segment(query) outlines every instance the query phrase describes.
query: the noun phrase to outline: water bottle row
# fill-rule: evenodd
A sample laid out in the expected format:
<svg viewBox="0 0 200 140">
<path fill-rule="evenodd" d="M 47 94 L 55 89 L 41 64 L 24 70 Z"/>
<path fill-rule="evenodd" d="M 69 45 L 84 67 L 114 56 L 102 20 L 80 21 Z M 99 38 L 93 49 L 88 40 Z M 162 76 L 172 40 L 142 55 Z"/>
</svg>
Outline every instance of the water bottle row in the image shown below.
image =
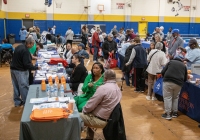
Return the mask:
<svg viewBox="0 0 200 140">
<path fill-rule="evenodd" d="M 47 84 L 46 92 L 48 97 L 56 97 L 61 96 L 59 97 L 64 97 L 64 88 L 63 84 L 60 85 L 60 89 L 58 91 L 58 86 L 56 82 L 54 83 L 56 84 L 49 85 L 51 84 Z M 60 95 L 57 94 L 61 93 L 60 94 Z"/>
</svg>

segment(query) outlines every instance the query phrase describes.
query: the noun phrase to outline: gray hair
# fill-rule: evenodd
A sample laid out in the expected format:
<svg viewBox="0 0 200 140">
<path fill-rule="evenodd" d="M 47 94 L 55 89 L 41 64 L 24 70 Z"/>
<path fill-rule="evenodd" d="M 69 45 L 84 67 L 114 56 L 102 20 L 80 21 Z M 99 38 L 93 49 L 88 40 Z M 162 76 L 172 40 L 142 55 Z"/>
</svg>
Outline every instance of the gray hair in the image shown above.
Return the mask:
<svg viewBox="0 0 200 140">
<path fill-rule="evenodd" d="M 106 70 L 104 74 L 104 78 L 107 80 L 116 80 L 116 73 L 113 71 L 115 70 L 109 69 L 107 70 Z"/>
<path fill-rule="evenodd" d="M 163 44 L 161 42 L 157 42 L 155 46 L 155 50 L 156 49 L 160 50 L 163 49 Z"/>
<path fill-rule="evenodd" d="M 32 36 L 28 36 L 28 37 L 25 42 L 27 44 L 34 43 L 35 41 Z"/>
</svg>

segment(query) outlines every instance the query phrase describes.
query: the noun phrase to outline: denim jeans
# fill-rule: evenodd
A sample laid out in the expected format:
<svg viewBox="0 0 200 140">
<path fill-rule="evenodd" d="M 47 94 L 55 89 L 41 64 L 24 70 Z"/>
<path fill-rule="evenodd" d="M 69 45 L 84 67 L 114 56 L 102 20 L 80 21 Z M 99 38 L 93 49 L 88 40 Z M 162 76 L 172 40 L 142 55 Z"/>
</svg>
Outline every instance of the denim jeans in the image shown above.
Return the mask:
<svg viewBox="0 0 200 140">
<path fill-rule="evenodd" d="M 124 56 L 123 56 L 120 54 L 118 54 L 118 56 L 120 63 L 120 67 L 118 66 L 120 69 L 121 71 L 123 69 L 124 65 Z"/>
<path fill-rule="evenodd" d="M 15 106 L 19 106 L 23 100 L 24 103 L 25 101 L 26 103 L 26 98 L 28 93 L 29 87 L 29 72 L 28 70 L 26 71 L 11 70 L 11 77 L 14 91 L 14 95 L 13 99 L 14 99 Z"/>
<path fill-rule="evenodd" d="M 130 73 L 124 73 L 126 84 L 128 86 L 130 86 Z M 134 75 L 132 73 L 131 82 L 132 86 L 134 86 Z"/>
<path fill-rule="evenodd" d="M 98 61 L 98 58 L 97 60 L 98 56 L 98 47 L 94 46 L 93 45 L 94 48 L 93 61 Z"/>
</svg>

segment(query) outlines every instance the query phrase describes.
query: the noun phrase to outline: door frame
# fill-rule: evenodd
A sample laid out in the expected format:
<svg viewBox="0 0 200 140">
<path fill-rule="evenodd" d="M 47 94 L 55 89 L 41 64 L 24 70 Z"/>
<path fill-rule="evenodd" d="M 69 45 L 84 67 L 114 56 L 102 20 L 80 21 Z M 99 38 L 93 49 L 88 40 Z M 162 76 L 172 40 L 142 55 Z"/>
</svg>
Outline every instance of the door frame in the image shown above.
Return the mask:
<svg viewBox="0 0 200 140">
<path fill-rule="evenodd" d="M 142 23 L 146 23 L 147 27 L 146 25 L 146 32 L 147 34 L 148 32 L 148 21 L 138 21 L 138 34 L 139 32 L 139 24 Z M 145 33 L 145 38 L 146 36 L 146 35 Z M 141 39 L 141 36 L 140 37 Z"/>
<path fill-rule="evenodd" d="M 33 20 L 33 27 L 34 25 L 34 19 L 28 19 L 30 18 L 26 19 L 28 18 L 22 18 L 22 26 L 20 27 L 25 26 L 23 24 L 23 20 Z M 27 31 L 27 26 L 26 29 Z"/>
</svg>

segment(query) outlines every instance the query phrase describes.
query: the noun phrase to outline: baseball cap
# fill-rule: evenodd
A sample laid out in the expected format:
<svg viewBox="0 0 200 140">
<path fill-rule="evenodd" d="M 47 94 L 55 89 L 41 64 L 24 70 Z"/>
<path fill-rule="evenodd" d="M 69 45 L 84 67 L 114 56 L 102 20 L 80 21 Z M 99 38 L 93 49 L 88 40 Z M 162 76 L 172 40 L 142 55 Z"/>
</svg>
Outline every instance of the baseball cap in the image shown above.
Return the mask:
<svg viewBox="0 0 200 140">
<path fill-rule="evenodd" d="M 85 45 L 83 43 L 81 43 L 79 44 L 77 45 L 80 46 L 83 48 L 85 48 Z"/>
<path fill-rule="evenodd" d="M 172 31 L 172 35 L 174 33 L 179 33 L 179 29 L 173 29 Z"/>
<path fill-rule="evenodd" d="M 188 46 L 192 45 L 193 44 L 197 44 L 197 43 L 196 39 L 192 38 L 192 40 L 191 38 L 188 44 Z"/>
<path fill-rule="evenodd" d="M 109 33 L 108 36 L 112 38 L 113 38 L 113 34 Z"/>
</svg>

